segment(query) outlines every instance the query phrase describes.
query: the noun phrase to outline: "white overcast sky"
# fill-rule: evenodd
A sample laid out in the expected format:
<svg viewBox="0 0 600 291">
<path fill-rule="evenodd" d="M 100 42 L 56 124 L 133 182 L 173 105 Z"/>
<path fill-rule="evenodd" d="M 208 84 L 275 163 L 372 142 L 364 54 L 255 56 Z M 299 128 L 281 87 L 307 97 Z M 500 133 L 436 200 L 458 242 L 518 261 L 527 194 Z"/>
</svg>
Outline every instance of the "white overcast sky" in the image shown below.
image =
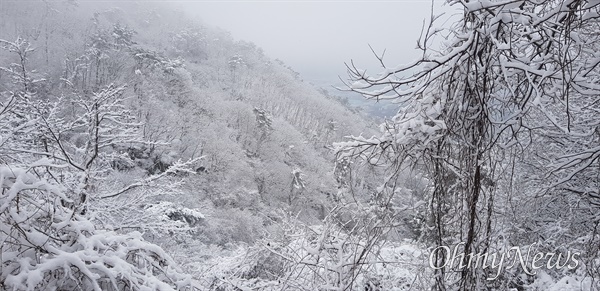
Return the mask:
<svg viewBox="0 0 600 291">
<path fill-rule="evenodd" d="M 415 46 L 424 20 L 430 17 L 432 1 L 426 0 L 400 1 L 315 1 L 307 0 L 285 1 L 196 1 L 191 0 L 179 2 L 185 6 L 185 11 L 199 17 L 208 25 L 217 26 L 229 31 L 235 39 L 250 41 L 262 48 L 269 57 L 280 59 L 297 71 L 307 80 L 335 82 L 339 76 L 346 77 L 344 63 L 353 59 L 358 66 L 373 71 L 378 70 L 378 63 L 369 49 L 369 44 L 379 53 L 386 49 L 386 63 L 393 66 L 399 63 L 405 63 L 418 56 Z M 451 10 L 442 5 L 444 1 L 436 0 L 435 14 Z"/>
</svg>

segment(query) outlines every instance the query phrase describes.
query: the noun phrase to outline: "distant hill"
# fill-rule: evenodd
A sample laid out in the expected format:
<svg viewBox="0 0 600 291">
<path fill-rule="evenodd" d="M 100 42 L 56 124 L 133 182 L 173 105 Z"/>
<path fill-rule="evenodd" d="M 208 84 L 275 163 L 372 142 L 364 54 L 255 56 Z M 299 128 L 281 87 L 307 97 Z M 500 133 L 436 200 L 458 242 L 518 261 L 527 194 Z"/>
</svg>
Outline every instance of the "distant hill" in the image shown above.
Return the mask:
<svg viewBox="0 0 600 291">
<path fill-rule="evenodd" d="M 325 94 L 333 96 L 340 101 L 347 107 L 351 109 L 363 113 L 367 118 L 371 118 L 379 122 L 383 121 L 386 118 L 390 118 L 397 114 L 397 105 L 390 101 L 384 100 L 378 101 L 366 99 L 364 96 L 351 91 L 345 91 L 345 85 L 339 82 L 333 83 L 326 80 L 313 80 L 309 79 L 308 82 L 317 88 L 318 88 Z"/>
</svg>

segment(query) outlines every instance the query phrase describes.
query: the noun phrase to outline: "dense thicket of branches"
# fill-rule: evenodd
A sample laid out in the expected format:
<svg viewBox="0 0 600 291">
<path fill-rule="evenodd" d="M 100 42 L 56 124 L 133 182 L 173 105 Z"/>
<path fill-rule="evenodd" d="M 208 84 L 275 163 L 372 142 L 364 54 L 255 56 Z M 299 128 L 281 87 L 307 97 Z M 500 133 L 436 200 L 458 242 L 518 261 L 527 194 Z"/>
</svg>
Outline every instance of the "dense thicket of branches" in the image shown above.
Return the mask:
<svg viewBox="0 0 600 291">
<path fill-rule="evenodd" d="M 424 227 L 430 246 L 464 243 L 462 250 L 465 254 L 501 250 L 508 245 L 525 246 L 537 243 L 545 250 L 564 252 L 568 249 L 582 251 L 586 259 L 580 270 L 597 279 L 599 237 L 600 141 L 600 103 L 598 37 L 600 3 L 596 1 L 449 1 L 450 5 L 462 6 L 465 15 L 448 30 L 435 29 L 433 23 L 425 28 L 418 44 L 423 56 L 408 65 L 389 67 L 378 57 L 385 70 L 379 75 L 371 75 L 349 64 L 350 89 L 373 99 L 396 99 L 400 104 L 399 114 L 382 126 L 383 136 L 375 138 L 354 137 L 352 142 L 341 144 L 338 150 L 341 158 L 360 157 L 370 163 L 388 166 L 391 173 L 388 184 L 395 180 L 400 168 L 407 167 L 424 171 L 431 182 L 431 190 L 428 194 L 428 212 Z M 453 289 L 513 288 L 531 283 L 512 273 L 490 283 L 485 270 L 445 268 L 438 269 L 435 279 L 436 290 Z M 448 40 L 441 51 L 434 47 L 432 41 L 447 33 Z M 446 265 L 443 255 L 435 258 L 437 266 Z"/>
</svg>

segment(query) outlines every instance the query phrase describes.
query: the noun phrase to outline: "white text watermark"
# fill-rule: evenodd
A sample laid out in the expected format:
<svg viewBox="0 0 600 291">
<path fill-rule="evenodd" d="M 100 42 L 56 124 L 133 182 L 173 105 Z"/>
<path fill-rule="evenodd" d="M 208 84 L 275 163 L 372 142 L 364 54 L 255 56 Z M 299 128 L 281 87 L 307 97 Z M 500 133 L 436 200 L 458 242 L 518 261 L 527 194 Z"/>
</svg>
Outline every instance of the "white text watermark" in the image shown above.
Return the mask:
<svg viewBox="0 0 600 291">
<path fill-rule="evenodd" d="M 571 270 L 577 268 L 579 263 L 580 253 L 567 251 L 567 253 L 559 252 L 542 252 L 536 251 L 535 243 L 529 246 L 526 252 L 522 252 L 521 248 L 515 246 L 504 251 L 471 253 L 466 254 L 459 249 L 464 247 L 465 243 L 459 243 L 452 248 L 448 246 L 439 246 L 433 249 L 429 256 L 429 266 L 434 269 L 448 268 L 462 270 L 472 268 L 490 269 L 494 275 L 486 279 L 489 280 L 496 280 L 504 270 L 519 266 L 527 275 L 535 275 L 540 268 L 559 270 L 565 268 Z"/>
</svg>

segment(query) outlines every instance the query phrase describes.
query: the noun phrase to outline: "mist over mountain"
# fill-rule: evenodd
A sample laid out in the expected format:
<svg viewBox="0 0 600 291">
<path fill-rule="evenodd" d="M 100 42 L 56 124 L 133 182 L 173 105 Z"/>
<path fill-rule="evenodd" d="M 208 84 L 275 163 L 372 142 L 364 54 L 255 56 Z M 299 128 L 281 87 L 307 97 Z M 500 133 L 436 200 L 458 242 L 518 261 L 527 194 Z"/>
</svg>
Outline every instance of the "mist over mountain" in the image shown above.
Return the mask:
<svg viewBox="0 0 600 291">
<path fill-rule="evenodd" d="M 367 99 L 362 95 L 347 89 L 347 85 L 340 82 L 333 83 L 327 80 L 319 79 L 320 80 L 308 79 L 308 82 L 314 87 L 321 91 L 325 95 L 338 99 L 343 105 L 353 110 L 365 115 L 368 119 L 372 119 L 379 123 L 394 116 L 398 113 L 398 106 L 389 100 L 385 100 L 375 101 Z"/>
</svg>

